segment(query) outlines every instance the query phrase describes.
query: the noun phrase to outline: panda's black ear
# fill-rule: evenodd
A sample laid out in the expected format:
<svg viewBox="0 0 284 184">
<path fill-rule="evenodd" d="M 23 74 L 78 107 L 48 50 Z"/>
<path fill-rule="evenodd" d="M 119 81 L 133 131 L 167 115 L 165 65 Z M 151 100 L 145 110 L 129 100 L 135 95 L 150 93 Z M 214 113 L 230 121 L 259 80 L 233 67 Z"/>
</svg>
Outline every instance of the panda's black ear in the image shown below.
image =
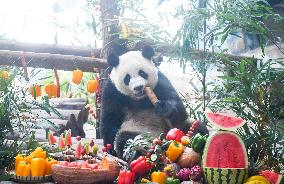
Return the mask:
<svg viewBox="0 0 284 184">
<path fill-rule="evenodd" d="M 154 54 L 154 49 L 150 46 L 147 45 L 143 47 L 142 50 L 142 55 L 143 57 L 149 59 L 150 61 L 153 56 L 154 56 L 155 52 Z"/>
<path fill-rule="evenodd" d="M 108 64 L 113 67 L 114 67 L 118 66 L 119 62 L 119 57 L 118 56 L 114 54 L 110 54 L 107 59 Z"/>
</svg>

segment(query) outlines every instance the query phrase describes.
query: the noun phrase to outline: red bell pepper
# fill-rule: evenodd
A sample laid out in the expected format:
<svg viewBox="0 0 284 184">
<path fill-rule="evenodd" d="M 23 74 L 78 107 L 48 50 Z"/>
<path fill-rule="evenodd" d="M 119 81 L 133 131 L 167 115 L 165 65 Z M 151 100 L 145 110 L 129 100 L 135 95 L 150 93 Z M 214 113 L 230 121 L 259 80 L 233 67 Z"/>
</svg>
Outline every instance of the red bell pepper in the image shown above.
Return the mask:
<svg viewBox="0 0 284 184">
<path fill-rule="evenodd" d="M 118 180 L 118 184 L 134 184 L 135 178 L 135 174 L 131 171 L 129 171 L 121 170 L 119 174 Z"/>
<path fill-rule="evenodd" d="M 134 172 L 136 176 L 141 176 L 147 173 L 152 167 L 152 166 L 151 162 L 147 161 L 147 158 L 144 156 L 140 156 L 139 158 L 131 162 L 130 165 L 131 171 L 133 171 Z"/>
<path fill-rule="evenodd" d="M 170 130 L 169 131 L 166 136 L 166 138 L 169 142 L 169 140 L 174 140 L 180 142 L 182 137 L 184 136 L 184 134 L 180 129 L 174 128 Z"/>
</svg>

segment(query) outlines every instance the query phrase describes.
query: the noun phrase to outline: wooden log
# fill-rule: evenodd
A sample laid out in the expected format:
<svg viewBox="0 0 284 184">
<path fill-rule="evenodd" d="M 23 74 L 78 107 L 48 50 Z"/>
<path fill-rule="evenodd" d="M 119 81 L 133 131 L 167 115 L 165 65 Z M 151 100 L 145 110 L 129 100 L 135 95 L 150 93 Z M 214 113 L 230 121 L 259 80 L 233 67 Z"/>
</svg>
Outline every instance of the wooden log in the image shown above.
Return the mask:
<svg viewBox="0 0 284 184">
<path fill-rule="evenodd" d="M 59 117 L 55 114 L 53 112 L 49 114 L 46 112 L 42 110 L 36 109 L 32 109 L 31 111 L 33 115 L 37 116 L 37 114 L 39 118 L 54 119 L 59 119 Z M 73 114 L 77 116 L 79 114 L 80 110 L 67 110 L 57 109 L 58 112 L 62 115 L 64 120 L 68 120 L 70 116 L 70 114 Z M 31 115 L 28 113 L 24 113 L 22 114 L 29 117 Z"/>
<path fill-rule="evenodd" d="M 52 54 L 71 55 L 86 57 L 92 57 L 99 58 L 100 56 L 101 49 L 99 48 L 86 47 L 72 46 L 63 45 L 51 44 L 41 44 L 33 43 L 21 42 L 10 40 L 0 40 L 0 50 L 22 51 L 27 52 L 48 53 Z"/>
<path fill-rule="evenodd" d="M 264 58 L 260 57 L 257 57 L 252 55 L 248 56 L 240 56 L 229 54 L 223 53 L 223 54 L 216 52 L 211 52 L 209 51 L 204 54 L 204 51 L 195 49 L 189 49 L 186 53 L 191 60 L 201 60 L 205 58 L 214 58 L 224 61 L 230 60 L 239 61 L 243 59 L 256 59 L 261 60 Z M 151 45 L 155 50 L 155 52 L 161 53 L 162 55 L 167 56 L 179 56 L 177 55 L 180 51 L 180 50 L 184 49 L 182 46 L 178 47 L 168 43 L 156 42 L 153 40 L 147 39 L 145 39 L 138 42 L 132 47 L 128 49 L 131 50 L 140 50 L 143 46 L 147 45 Z"/>
<path fill-rule="evenodd" d="M 54 99 L 50 99 L 50 103 L 53 107 L 58 109 L 73 110 L 81 110 L 87 104 L 87 100 L 83 98 L 53 98 Z"/>
<path fill-rule="evenodd" d="M 71 71 L 78 68 L 85 72 L 93 72 L 93 67 L 100 68 L 107 68 L 107 64 L 105 60 L 101 59 L 94 58 L 69 55 L 63 55 L 55 54 L 41 53 L 25 52 L 24 54 L 28 67 L 33 67 L 49 69 L 54 69 Z M 9 65 L 21 66 L 20 58 L 23 54 L 23 52 L 17 51 L 0 50 L 0 65 L 6 65 L 11 66 Z"/>
</svg>

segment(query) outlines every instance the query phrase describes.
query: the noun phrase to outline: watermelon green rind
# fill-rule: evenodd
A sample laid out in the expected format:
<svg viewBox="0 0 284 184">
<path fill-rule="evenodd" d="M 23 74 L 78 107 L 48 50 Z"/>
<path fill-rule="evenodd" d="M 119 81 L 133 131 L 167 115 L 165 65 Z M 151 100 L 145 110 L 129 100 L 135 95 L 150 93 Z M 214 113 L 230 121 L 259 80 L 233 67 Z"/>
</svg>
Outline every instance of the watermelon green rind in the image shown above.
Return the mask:
<svg viewBox="0 0 284 184">
<path fill-rule="evenodd" d="M 241 118 L 234 117 L 221 114 L 217 113 L 207 112 L 205 112 L 205 115 L 208 121 L 214 126 L 219 129 L 224 130 L 233 130 L 238 128 L 242 126 L 247 122 Z"/>
<path fill-rule="evenodd" d="M 276 184 L 281 184 L 283 178 L 282 175 L 278 175 L 278 177 L 275 183 Z M 284 182 L 284 181 L 283 180 L 283 182 Z"/>
<path fill-rule="evenodd" d="M 248 170 L 247 168 L 239 169 L 217 168 L 213 168 L 203 167 L 203 173 L 204 177 L 208 184 L 243 184 L 248 176 Z"/>
</svg>

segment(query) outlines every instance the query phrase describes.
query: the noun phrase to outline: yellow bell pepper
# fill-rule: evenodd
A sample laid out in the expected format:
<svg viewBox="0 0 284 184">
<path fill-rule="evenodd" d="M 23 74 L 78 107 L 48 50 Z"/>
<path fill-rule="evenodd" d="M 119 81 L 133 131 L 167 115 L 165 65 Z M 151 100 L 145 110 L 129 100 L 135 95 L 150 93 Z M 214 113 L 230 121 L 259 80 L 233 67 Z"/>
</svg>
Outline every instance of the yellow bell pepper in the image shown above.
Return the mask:
<svg viewBox="0 0 284 184">
<path fill-rule="evenodd" d="M 28 163 L 31 163 L 32 158 L 34 158 L 34 155 L 33 156 L 32 154 L 27 156 L 23 159 Z"/>
<path fill-rule="evenodd" d="M 44 176 L 45 166 L 45 159 L 41 158 L 33 158 L 31 161 L 31 172 L 32 176 Z"/>
<path fill-rule="evenodd" d="M 15 169 L 17 172 L 17 165 L 18 165 L 20 161 L 25 161 L 25 157 L 24 159 L 23 155 L 19 154 L 15 157 Z"/>
<path fill-rule="evenodd" d="M 16 175 L 21 176 L 30 176 L 31 172 L 31 165 L 28 163 L 24 161 L 20 161 L 17 166 L 16 173 Z"/>
<path fill-rule="evenodd" d="M 48 158 L 46 159 L 45 160 L 45 170 L 44 175 L 51 175 L 52 171 L 52 165 L 57 164 L 58 164 L 58 161 L 53 159 Z"/>
<path fill-rule="evenodd" d="M 160 184 L 164 184 L 166 183 L 166 179 L 167 177 L 166 173 L 158 171 L 159 172 L 155 172 L 151 173 L 151 178 L 152 182 L 155 182 Z"/>
<path fill-rule="evenodd" d="M 176 141 L 173 141 L 169 146 L 166 152 L 166 155 L 171 162 L 175 162 L 178 158 L 183 152 L 183 151 L 185 148 L 185 146 L 184 146 L 180 143 Z"/>
<path fill-rule="evenodd" d="M 33 152 L 30 154 L 35 156 L 33 157 L 40 158 L 44 158 L 45 160 L 46 156 L 46 152 L 40 147 L 37 147 L 34 152 Z"/>
</svg>

